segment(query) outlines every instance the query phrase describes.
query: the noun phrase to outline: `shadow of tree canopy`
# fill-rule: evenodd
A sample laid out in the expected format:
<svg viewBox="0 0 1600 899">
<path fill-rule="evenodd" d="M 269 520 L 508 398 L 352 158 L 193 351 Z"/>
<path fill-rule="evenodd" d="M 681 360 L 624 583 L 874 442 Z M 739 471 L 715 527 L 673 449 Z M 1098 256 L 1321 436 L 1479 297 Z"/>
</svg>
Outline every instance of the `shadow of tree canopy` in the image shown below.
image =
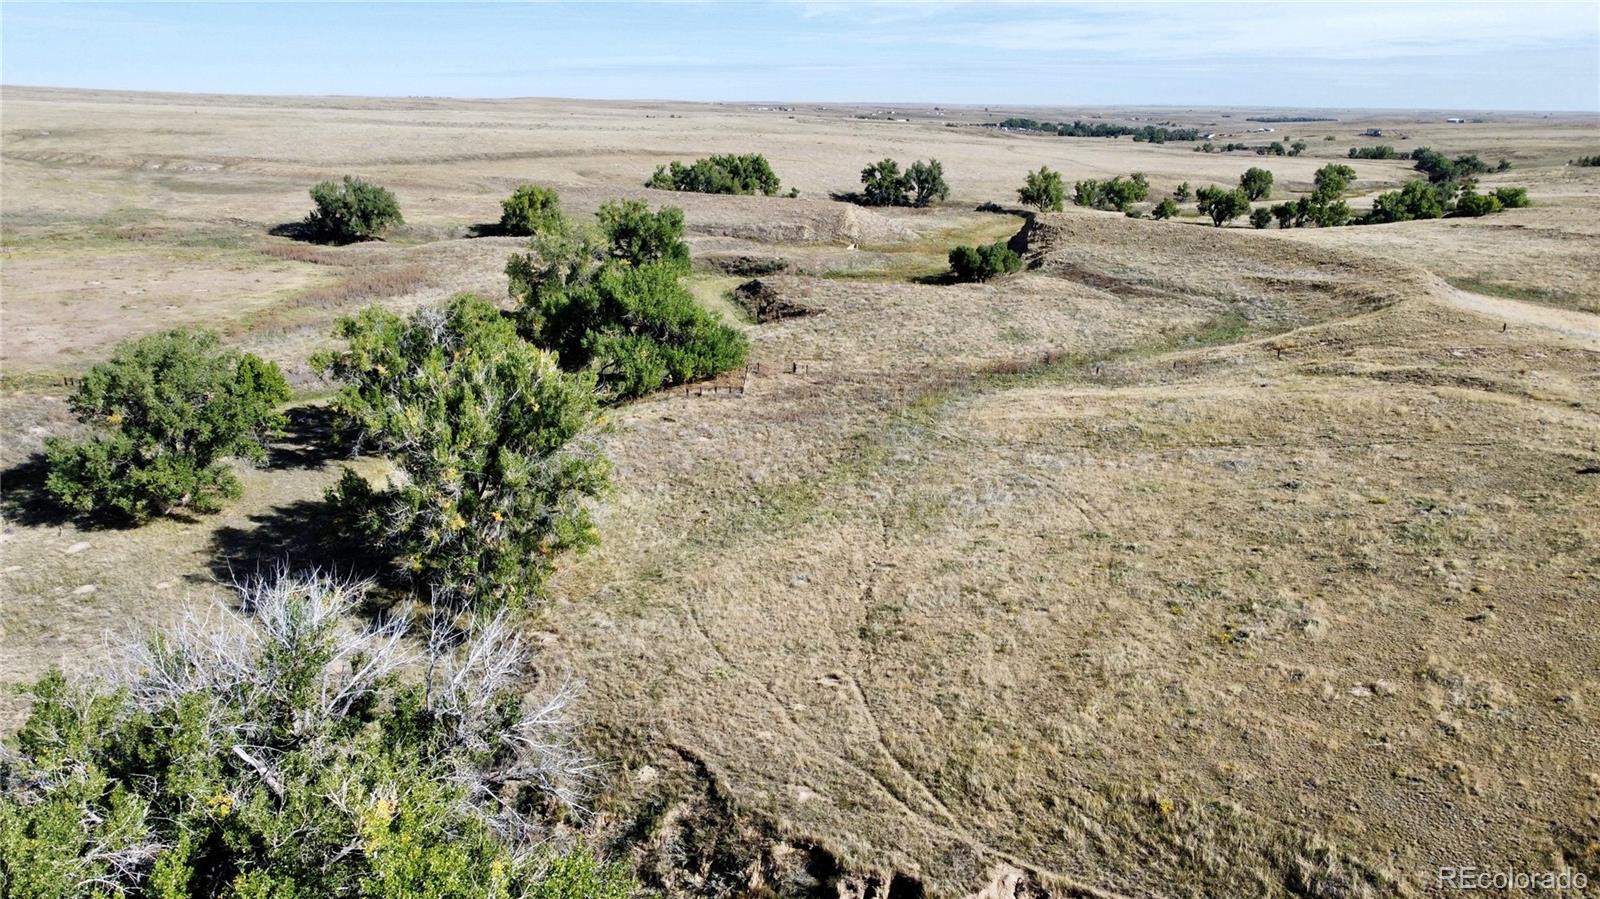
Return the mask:
<svg viewBox="0 0 1600 899">
<path fill-rule="evenodd" d="M 351 239 L 341 239 L 319 234 L 304 220 L 277 224 L 267 230 L 269 235 L 321 246 L 346 246 L 351 244 L 383 240 L 377 236 Z"/>
<path fill-rule="evenodd" d="M 469 225 L 466 230 L 467 236 L 472 238 L 489 237 L 524 236 L 515 234 L 497 222 L 490 223 L 481 223 Z"/>
<path fill-rule="evenodd" d="M 35 452 L 24 461 L 0 473 L 0 515 L 9 521 L 26 526 L 62 526 L 70 523 L 106 529 L 118 529 L 126 527 L 127 523 L 89 521 L 75 511 L 59 503 L 45 488 L 49 465 L 43 452 Z"/>
<path fill-rule="evenodd" d="M 269 235 L 309 243 L 319 243 L 314 238 L 314 231 L 303 220 L 279 224 L 268 229 Z"/>
<path fill-rule="evenodd" d="M 287 423 L 282 437 L 268 446 L 267 467 L 275 469 L 297 468 L 306 469 L 321 467 L 331 460 L 348 456 L 352 448 L 340 444 L 335 435 L 333 425 L 335 414 L 328 405 L 318 404 L 296 406 L 286 412 Z"/>
<path fill-rule="evenodd" d="M 249 516 L 249 526 L 223 526 L 213 533 L 210 544 L 210 575 L 220 583 L 238 583 L 286 569 L 295 570 L 315 569 L 353 580 L 367 580 L 387 589 L 404 589 L 408 584 L 397 574 L 392 557 L 370 546 L 360 546 L 339 539 L 333 531 L 334 510 L 326 500 L 298 500 Z"/>
</svg>

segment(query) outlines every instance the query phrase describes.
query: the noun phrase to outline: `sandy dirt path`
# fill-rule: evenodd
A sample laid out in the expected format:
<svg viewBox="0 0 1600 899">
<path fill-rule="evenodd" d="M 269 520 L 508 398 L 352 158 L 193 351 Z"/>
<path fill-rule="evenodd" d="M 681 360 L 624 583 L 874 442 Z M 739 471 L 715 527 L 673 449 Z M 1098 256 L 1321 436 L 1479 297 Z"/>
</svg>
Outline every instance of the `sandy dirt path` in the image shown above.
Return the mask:
<svg viewBox="0 0 1600 899">
<path fill-rule="evenodd" d="M 1524 301 L 1488 296 L 1448 287 L 1440 293 L 1446 302 L 1458 308 L 1502 320 L 1514 325 L 1537 327 L 1576 340 L 1583 348 L 1600 351 L 1600 316 L 1579 311 L 1555 308 Z"/>
</svg>

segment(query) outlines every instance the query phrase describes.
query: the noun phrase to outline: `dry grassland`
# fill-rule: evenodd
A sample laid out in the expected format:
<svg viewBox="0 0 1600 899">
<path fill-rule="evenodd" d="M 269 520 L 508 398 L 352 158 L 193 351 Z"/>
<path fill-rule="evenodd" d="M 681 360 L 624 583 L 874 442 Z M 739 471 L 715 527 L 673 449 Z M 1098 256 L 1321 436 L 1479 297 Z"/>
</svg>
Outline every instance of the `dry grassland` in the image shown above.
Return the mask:
<svg viewBox="0 0 1600 899">
<path fill-rule="evenodd" d="M 1372 896 L 1433 894 L 1438 865 L 1600 871 L 1600 171 L 1563 165 L 1597 148 L 1596 120 L 1508 115 L 1452 127 L 1435 116 L 1333 112 L 1339 121 L 1273 126 L 1311 146 L 1301 159 L 1193 153 L 1189 146 L 1007 134 L 970 126 L 1014 114 L 1071 119 L 1072 110 L 897 110 L 909 123 L 853 118 L 878 109 L 557 102 L 179 97 L 4 89 L 0 267 L 4 529 L 0 537 L 0 683 L 22 684 L 53 663 L 92 673 L 106 638 L 218 599 L 230 571 L 314 551 L 309 540 L 321 493 L 343 463 L 321 450 L 317 409 L 304 407 L 267 468 L 244 473 L 245 498 L 220 515 L 129 530 L 82 530 L 41 503 L 34 454 L 46 434 L 71 432 L 62 383 L 128 335 L 199 323 L 287 364 L 308 397 L 324 389 L 303 365 L 336 316 L 375 301 L 403 309 L 466 290 L 504 296 L 503 262 L 519 240 L 468 236 L 521 181 L 550 183 L 579 214 L 616 195 L 682 205 L 692 232 L 698 297 L 746 328 L 754 348 L 739 391 L 666 393 L 625 407 L 610 442 L 618 486 L 601 511 L 601 547 L 563 566 L 548 607 L 528 619 L 545 646 L 541 669 L 582 678 L 593 737 L 613 761 L 594 824 L 674 895 L 802 894 L 822 884 L 847 896 Z M 973 208 L 1013 200 L 1024 171 L 1046 163 L 1071 179 L 1146 171 L 1154 188 L 1232 182 L 1251 164 L 1273 169 L 1282 195 L 1302 190 L 1370 126 L 1410 136 L 1404 143 L 1514 162 L 1484 185 L 1525 184 L 1537 205 L 1482 219 L 1266 232 L 1076 211 L 1034 218 Z M 349 171 L 394 188 L 409 224 L 387 242 L 317 249 L 269 232 L 304 215 L 310 183 Z M 763 152 L 801 199 L 667 195 L 640 186 L 656 163 L 746 150 Z M 883 156 L 942 159 L 955 196 L 930 210 L 869 210 L 827 199 Z M 929 284 L 951 243 L 1011 238 L 1030 268 L 986 285 Z M 786 261 L 764 284 L 811 313 L 757 325 L 729 296 L 740 257 Z M 1246 110 L 1092 110 L 1240 131 Z M 1356 204 L 1408 177 L 1406 162 L 1359 161 Z"/>
</svg>

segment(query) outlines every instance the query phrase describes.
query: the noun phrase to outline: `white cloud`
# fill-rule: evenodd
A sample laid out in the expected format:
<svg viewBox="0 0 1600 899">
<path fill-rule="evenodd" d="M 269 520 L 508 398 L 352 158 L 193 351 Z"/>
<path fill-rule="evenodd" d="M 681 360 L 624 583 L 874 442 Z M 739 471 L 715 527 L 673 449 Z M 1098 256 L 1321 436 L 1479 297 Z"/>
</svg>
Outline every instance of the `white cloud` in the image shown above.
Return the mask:
<svg viewBox="0 0 1600 899">
<path fill-rule="evenodd" d="M 1355 3 L 1296 2 L 1266 3 L 1168 3 L 1119 4 L 1040 4 L 985 7 L 977 21 L 927 23 L 925 27 L 867 35 L 865 39 L 898 43 L 912 41 L 1006 51 L 1076 53 L 1152 59 L 1221 57 L 1361 59 L 1405 55 L 1466 55 L 1499 49 L 1534 49 L 1550 46 L 1595 45 L 1600 31 L 1600 2 L 1534 3 Z"/>
</svg>

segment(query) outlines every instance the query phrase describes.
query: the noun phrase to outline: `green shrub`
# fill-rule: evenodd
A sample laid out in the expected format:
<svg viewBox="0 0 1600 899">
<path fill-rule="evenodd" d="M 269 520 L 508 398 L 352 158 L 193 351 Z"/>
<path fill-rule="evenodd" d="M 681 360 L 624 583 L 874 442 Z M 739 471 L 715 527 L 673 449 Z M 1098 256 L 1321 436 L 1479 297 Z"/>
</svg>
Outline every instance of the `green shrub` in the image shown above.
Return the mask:
<svg viewBox="0 0 1600 899">
<path fill-rule="evenodd" d="M 1438 187 L 1422 179 L 1417 179 L 1407 183 L 1400 191 L 1387 192 L 1374 198 L 1371 210 L 1361 221 L 1367 224 L 1380 224 L 1441 217 L 1446 212 Z"/>
<path fill-rule="evenodd" d="M 1065 197 L 1065 190 L 1061 174 L 1042 166 L 1038 171 L 1028 173 L 1024 186 L 1017 190 L 1020 202 L 1034 207 L 1041 211 L 1058 212 L 1062 210 Z"/>
<path fill-rule="evenodd" d="M 69 402 L 78 419 L 104 432 L 79 442 L 55 438 L 46 442 L 47 471 L 46 488 L 56 499 L 74 511 L 138 522 L 179 509 L 197 512 L 216 512 L 223 500 L 239 495 L 239 480 L 221 463 L 230 456 L 264 461 L 264 441 L 284 425 L 284 417 L 275 409 L 292 395 L 282 372 L 275 364 L 223 347 L 213 333 L 174 330 L 123 343 L 109 361 L 92 367 Z"/>
<path fill-rule="evenodd" d="M 1502 211 L 1502 203 L 1495 194 L 1478 194 L 1470 192 L 1465 192 L 1457 200 L 1454 208 L 1453 215 L 1461 217 L 1479 217 Z"/>
<path fill-rule="evenodd" d="M 1172 198 L 1179 204 L 1188 202 L 1192 197 L 1192 191 L 1189 182 L 1185 181 L 1175 188 L 1172 194 Z"/>
<path fill-rule="evenodd" d="M 570 370 L 592 370 L 606 394 L 616 399 L 634 398 L 664 387 L 708 378 L 743 364 L 748 345 L 742 334 L 698 305 L 674 268 L 662 263 L 633 266 L 609 263 L 586 277 L 565 285 L 552 282 L 516 287 L 525 301 L 523 319 L 529 339 L 558 353 L 562 365 Z"/>
<path fill-rule="evenodd" d="M 1161 200 L 1153 209 L 1151 213 L 1152 217 L 1159 220 L 1166 220 L 1175 217 L 1179 214 L 1180 210 L 1178 203 L 1173 198 L 1169 197 Z"/>
<path fill-rule="evenodd" d="M 501 232 L 509 235 L 528 236 L 561 227 L 564 222 L 558 196 L 555 190 L 530 184 L 519 187 L 512 195 L 502 202 Z"/>
<path fill-rule="evenodd" d="M 700 159 L 689 165 L 675 161 L 666 166 L 658 167 L 645 186 L 658 189 L 707 193 L 747 195 L 758 193 L 770 196 L 779 193 L 781 183 L 763 154 L 724 154 Z"/>
<path fill-rule="evenodd" d="M 560 365 L 568 371 L 588 371 L 596 377 L 607 398 L 617 400 L 639 396 L 662 387 L 710 377 L 741 365 L 748 347 L 742 334 L 699 306 L 680 278 L 688 269 L 688 247 L 682 242 L 683 223 L 681 210 L 669 208 L 653 214 L 639 201 L 612 201 L 601 207 L 603 240 L 597 240 L 579 228 L 567 228 L 554 235 L 534 238 L 530 253 L 513 255 L 506 268 L 524 337 L 558 354 Z"/>
<path fill-rule="evenodd" d="M 378 237 L 389 228 L 404 223 L 394 195 L 386 189 L 355 177 L 345 176 L 341 182 L 327 181 L 318 184 L 309 191 L 315 206 L 305 219 L 305 225 L 314 240 L 332 243 L 349 243 Z"/>
<path fill-rule="evenodd" d="M 1235 189 L 1230 191 L 1211 186 L 1203 186 L 1196 193 L 1198 210 L 1201 214 L 1209 216 L 1216 227 L 1221 227 L 1227 222 L 1250 211 L 1250 202 L 1243 190 Z"/>
<path fill-rule="evenodd" d="M 1593 167 L 1600 166 L 1600 155 L 1594 155 L 1590 156 L 1580 156 L 1568 164 L 1580 167 Z"/>
<path fill-rule="evenodd" d="M 1251 211 L 1249 219 L 1253 227 L 1258 230 L 1267 228 L 1272 222 L 1274 217 L 1272 211 L 1266 207 L 1260 207 Z"/>
<path fill-rule="evenodd" d="M 1409 154 L 1398 154 L 1394 147 L 1389 145 L 1380 145 L 1380 146 L 1361 148 L 1350 148 L 1348 152 L 1348 158 L 1355 159 L 1388 160 L 1393 159 L 1408 158 Z"/>
<path fill-rule="evenodd" d="M 1089 180 L 1076 182 L 1074 186 L 1074 204 L 1102 210 L 1115 210 L 1127 213 L 1134 204 L 1148 198 L 1148 181 L 1142 173 L 1135 173 L 1126 179 L 1118 175 L 1107 181 Z"/>
<path fill-rule="evenodd" d="M 948 259 L 955 280 L 965 282 L 983 282 L 1001 274 L 1016 272 L 1022 268 L 1022 258 L 1001 240 L 991 244 L 977 246 L 959 245 L 950 251 Z"/>
<path fill-rule="evenodd" d="M 406 319 L 376 306 L 339 322 L 335 334 L 349 343 L 345 350 L 320 354 L 312 360 L 318 371 L 346 385 L 332 402 L 340 431 L 388 457 L 401 477 L 376 489 L 349 469 L 329 495 L 341 536 L 360 545 L 379 547 L 395 555 L 401 569 L 433 588 L 437 597 L 462 605 L 517 606 L 537 596 L 558 554 L 594 542 L 587 502 L 605 489 L 608 465 L 591 440 L 597 414 L 592 377 L 563 373 L 552 355 L 521 340 L 510 320 L 485 300 L 460 295 L 442 309 L 423 307 Z"/>
<path fill-rule="evenodd" d="M 1524 208 L 1532 205 L 1528 197 L 1526 188 L 1514 187 L 1502 187 L 1495 190 L 1494 195 L 1504 209 Z"/>
<path fill-rule="evenodd" d="M 621 867 L 600 865 L 582 846 L 562 852 L 549 843 L 553 813 L 576 802 L 585 768 L 565 719 L 570 690 L 550 690 L 541 702 L 524 700 L 525 651 L 503 618 L 426 642 L 426 657 L 410 660 L 400 625 L 361 631 L 340 620 L 362 600 L 359 589 L 321 577 L 279 577 L 245 586 L 240 597 L 249 624 L 207 627 L 194 622 L 108 660 L 109 683 L 75 684 L 53 671 L 34 684 L 32 710 L 0 759 L 0 892 L 15 898 L 141 896 L 156 899 L 368 897 L 372 899 L 522 897 L 624 899 L 635 887 Z"/>
<path fill-rule="evenodd" d="M 1438 183 L 1461 181 L 1489 171 L 1489 166 L 1474 154 L 1460 155 L 1452 159 L 1429 148 L 1420 147 L 1412 151 L 1411 158 L 1417 171 L 1425 173 L 1431 182 Z"/>
<path fill-rule="evenodd" d="M 1274 178 L 1270 171 L 1256 167 L 1251 167 L 1240 177 L 1240 189 L 1244 191 L 1248 199 L 1252 201 L 1257 201 L 1270 198 Z"/>
<path fill-rule="evenodd" d="M 1296 213 L 1296 207 L 1294 203 L 1285 202 L 1273 205 L 1269 210 L 1280 229 L 1286 229 L 1293 226 Z"/>
<path fill-rule="evenodd" d="M 684 219 L 682 210 L 674 207 L 664 207 L 652 213 L 647 204 L 639 200 L 608 200 L 598 211 L 600 230 L 608 246 L 607 253 L 610 258 L 635 266 L 661 263 L 685 275 L 690 267 L 690 251 L 683 239 Z"/>
</svg>

